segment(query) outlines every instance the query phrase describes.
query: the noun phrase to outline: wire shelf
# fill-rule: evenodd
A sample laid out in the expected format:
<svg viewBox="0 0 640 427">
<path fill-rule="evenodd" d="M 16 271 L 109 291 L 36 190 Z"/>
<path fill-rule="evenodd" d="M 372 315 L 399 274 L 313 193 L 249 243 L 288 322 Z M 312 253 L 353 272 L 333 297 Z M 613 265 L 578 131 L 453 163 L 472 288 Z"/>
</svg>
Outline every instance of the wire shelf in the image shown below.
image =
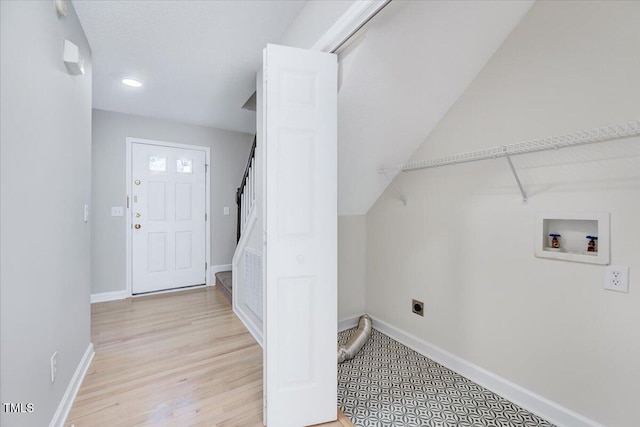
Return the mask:
<svg viewBox="0 0 640 427">
<path fill-rule="evenodd" d="M 433 159 L 405 163 L 400 165 L 379 169 L 379 173 L 408 172 L 425 169 L 483 160 L 548 150 L 619 139 L 640 135 L 640 119 L 615 125 L 579 131 L 567 134 L 543 138 L 506 145 L 499 146 Z"/>
</svg>

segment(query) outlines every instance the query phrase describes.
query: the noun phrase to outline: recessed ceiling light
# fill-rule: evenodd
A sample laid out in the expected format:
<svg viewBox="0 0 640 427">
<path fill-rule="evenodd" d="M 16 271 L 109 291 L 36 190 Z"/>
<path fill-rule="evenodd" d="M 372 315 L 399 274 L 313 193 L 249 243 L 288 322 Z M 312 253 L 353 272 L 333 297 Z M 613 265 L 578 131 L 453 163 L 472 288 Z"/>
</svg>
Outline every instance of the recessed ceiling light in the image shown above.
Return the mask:
<svg viewBox="0 0 640 427">
<path fill-rule="evenodd" d="M 131 87 L 135 87 L 137 88 L 142 86 L 142 84 L 140 81 L 130 78 L 123 78 L 122 81 L 123 84 Z"/>
</svg>

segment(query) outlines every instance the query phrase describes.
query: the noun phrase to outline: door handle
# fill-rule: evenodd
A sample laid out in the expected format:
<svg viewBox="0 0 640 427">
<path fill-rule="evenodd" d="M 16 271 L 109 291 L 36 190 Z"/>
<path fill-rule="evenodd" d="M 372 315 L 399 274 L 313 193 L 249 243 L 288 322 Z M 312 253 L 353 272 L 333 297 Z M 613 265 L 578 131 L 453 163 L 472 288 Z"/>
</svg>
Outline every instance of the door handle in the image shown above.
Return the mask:
<svg viewBox="0 0 640 427">
<path fill-rule="evenodd" d="M 141 224 L 135 224 L 134 227 L 135 229 L 139 229 L 141 228 Z"/>
</svg>

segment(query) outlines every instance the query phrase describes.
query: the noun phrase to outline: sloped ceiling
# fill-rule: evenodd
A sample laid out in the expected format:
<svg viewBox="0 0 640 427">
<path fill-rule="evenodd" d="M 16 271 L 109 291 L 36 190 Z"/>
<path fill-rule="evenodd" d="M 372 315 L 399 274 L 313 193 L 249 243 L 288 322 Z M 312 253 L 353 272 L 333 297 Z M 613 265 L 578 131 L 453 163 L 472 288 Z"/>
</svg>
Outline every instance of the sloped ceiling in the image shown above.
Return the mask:
<svg viewBox="0 0 640 427">
<path fill-rule="evenodd" d="M 364 34 L 342 54 L 339 99 L 338 151 L 339 173 L 339 213 L 343 215 L 365 214 L 389 184 L 387 178 L 377 173 L 379 168 L 406 162 L 447 112 L 530 8 L 534 1 L 415 1 L 401 2 L 395 1 L 371 22 Z"/>
<path fill-rule="evenodd" d="M 163 0 L 159 1 L 125 0 L 72 0 L 93 52 L 93 104 L 94 108 L 250 133 L 255 132 L 255 113 L 241 108 L 255 90 L 255 73 L 261 66 L 263 48 L 269 43 L 277 43 L 307 2 L 299 0 L 189 1 Z M 137 89 L 123 86 L 120 81 L 124 76 L 133 76 L 143 81 L 144 87 Z"/>
</svg>

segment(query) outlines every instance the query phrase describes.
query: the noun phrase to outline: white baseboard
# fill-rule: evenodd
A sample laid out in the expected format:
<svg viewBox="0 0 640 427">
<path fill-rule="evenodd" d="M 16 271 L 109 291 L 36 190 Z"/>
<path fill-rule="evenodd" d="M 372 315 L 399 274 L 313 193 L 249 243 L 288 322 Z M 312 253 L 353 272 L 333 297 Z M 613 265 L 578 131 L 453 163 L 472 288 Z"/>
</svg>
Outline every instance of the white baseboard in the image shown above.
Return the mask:
<svg viewBox="0 0 640 427">
<path fill-rule="evenodd" d="M 103 293 L 91 294 L 90 298 L 90 302 L 93 303 L 103 302 L 117 300 L 125 299 L 131 297 L 125 289 L 121 291 L 107 292 Z"/>
<path fill-rule="evenodd" d="M 95 354 L 93 344 L 90 343 L 78 365 L 75 372 L 51 421 L 48 427 L 64 427 L 68 416 L 88 369 Z"/>
<path fill-rule="evenodd" d="M 338 321 L 338 332 L 340 332 L 357 326 L 359 321 L 359 316 L 354 316 L 350 317 L 344 318 Z"/>
<path fill-rule="evenodd" d="M 604 427 L 604 426 L 575 412 L 520 386 L 494 374 L 472 363 L 450 353 L 411 334 L 405 332 L 371 315 L 374 328 L 423 355 L 433 360 L 516 404 L 558 426 L 575 427 Z"/>
<path fill-rule="evenodd" d="M 226 271 L 231 271 L 232 269 L 232 264 L 224 264 L 222 265 L 218 265 L 212 266 L 210 267 L 211 277 L 212 278 L 211 282 L 211 286 L 215 286 L 215 274 L 219 272 Z"/>
<path fill-rule="evenodd" d="M 259 345 L 264 349 L 263 340 L 263 332 L 261 326 L 257 324 L 259 320 L 255 320 L 243 310 L 238 308 L 239 307 L 234 306 L 233 311 L 235 314 L 241 321 Z M 247 307 L 245 310 L 249 310 Z"/>
</svg>

